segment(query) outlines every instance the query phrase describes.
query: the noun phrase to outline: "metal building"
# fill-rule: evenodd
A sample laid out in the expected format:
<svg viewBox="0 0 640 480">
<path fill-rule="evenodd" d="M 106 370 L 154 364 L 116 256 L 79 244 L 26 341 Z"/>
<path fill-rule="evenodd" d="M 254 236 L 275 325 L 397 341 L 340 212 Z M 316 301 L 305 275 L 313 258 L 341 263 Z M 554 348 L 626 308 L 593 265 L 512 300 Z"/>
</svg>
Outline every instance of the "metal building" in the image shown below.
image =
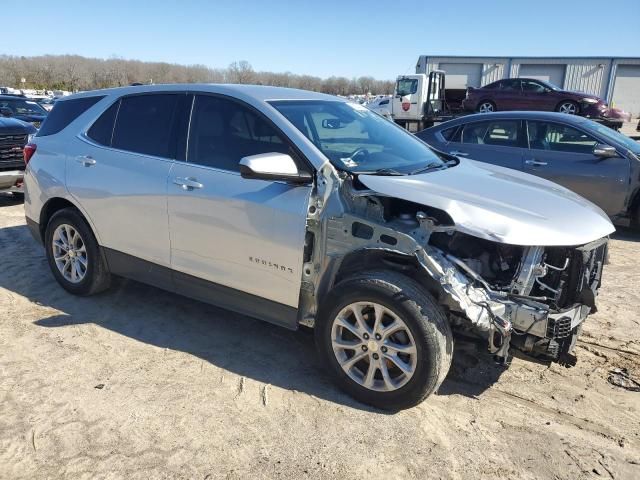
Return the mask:
<svg viewBox="0 0 640 480">
<path fill-rule="evenodd" d="M 632 113 L 634 117 L 640 116 L 640 58 L 570 57 L 471 57 L 449 56 L 431 56 L 421 55 L 416 66 L 416 73 L 428 73 L 435 69 L 444 70 L 447 75 L 447 88 L 479 87 L 504 78 L 529 77 L 548 81 L 566 90 L 581 91 L 597 95 L 603 98 L 611 105 Z"/>
</svg>

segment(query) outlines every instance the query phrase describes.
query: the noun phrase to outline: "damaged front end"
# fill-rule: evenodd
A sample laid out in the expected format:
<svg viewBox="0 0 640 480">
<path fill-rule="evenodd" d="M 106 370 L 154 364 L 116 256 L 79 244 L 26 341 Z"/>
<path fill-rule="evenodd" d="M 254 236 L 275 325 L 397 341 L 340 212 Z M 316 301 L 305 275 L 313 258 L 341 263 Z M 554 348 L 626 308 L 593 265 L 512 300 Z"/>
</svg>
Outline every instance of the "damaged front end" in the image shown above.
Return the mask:
<svg viewBox="0 0 640 480">
<path fill-rule="evenodd" d="M 340 281 L 356 271 L 372 268 L 396 269 L 420 282 L 438 300 L 455 329 L 486 339 L 489 351 L 506 364 L 512 347 L 544 360 L 572 364 L 576 362 L 572 352 L 583 321 L 596 309 L 595 302 L 607 253 L 607 238 L 577 247 L 518 246 L 478 237 L 459 231 L 449 214 L 443 210 L 380 194 L 367 188 L 353 175 L 341 171 L 337 176 L 329 168 L 319 171 L 318 187 L 311 199 L 307 217 L 307 231 L 300 302 L 301 324 L 313 326 L 324 296 Z"/>
</svg>

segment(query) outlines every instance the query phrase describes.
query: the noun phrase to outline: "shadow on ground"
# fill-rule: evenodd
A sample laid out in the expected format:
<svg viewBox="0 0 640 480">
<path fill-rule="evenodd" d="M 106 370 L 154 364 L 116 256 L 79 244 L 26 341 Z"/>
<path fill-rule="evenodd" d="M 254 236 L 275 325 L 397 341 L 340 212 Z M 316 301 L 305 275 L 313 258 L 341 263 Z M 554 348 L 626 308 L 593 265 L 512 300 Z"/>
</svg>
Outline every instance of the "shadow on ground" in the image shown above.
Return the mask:
<svg viewBox="0 0 640 480">
<path fill-rule="evenodd" d="M 63 312 L 34 322 L 40 327 L 55 328 L 91 323 L 144 343 L 193 355 L 235 374 L 286 389 L 299 391 L 333 402 L 360 409 L 375 411 L 353 400 L 333 385 L 317 359 L 312 333 L 304 328 L 295 332 L 129 280 L 117 279 L 110 291 L 91 297 L 75 297 L 63 290 L 51 275 L 41 247 L 31 237 L 25 225 L 0 228 L 0 249 L 5 255 L 5 262 L 0 272 L 0 286 L 25 297 L 36 303 Z M 477 345 L 465 346 L 463 342 L 456 348 L 451 373 L 440 389 L 440 394 L 457 394 L 475 396 L 490 387 L 499 378 L 501 371 Z"/>
<path fill-rule="evenodd" d="M 640 242 L 640 233 L 637 229 L 633 229 L 629 227 L 617 227 L 615 232 L 611 236 L 612 239 L 616 240 L 632 242 Z"/>
</svg>

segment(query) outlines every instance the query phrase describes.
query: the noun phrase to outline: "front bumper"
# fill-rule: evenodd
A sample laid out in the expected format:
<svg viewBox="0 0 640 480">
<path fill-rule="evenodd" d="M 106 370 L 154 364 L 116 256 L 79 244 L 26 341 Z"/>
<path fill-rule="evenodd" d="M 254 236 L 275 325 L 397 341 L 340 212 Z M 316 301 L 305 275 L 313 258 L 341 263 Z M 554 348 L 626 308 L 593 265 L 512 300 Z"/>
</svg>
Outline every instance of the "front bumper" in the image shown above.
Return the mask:
<svg viewBox="0 0 640 480">
<path fill-rule="evenodd" d="M 0 192 L 4 192 L 23 193 L 23 187 L 24 171 L 20 170 L 12 170 L 8 171 L 0 171 Z"/>
</svg>

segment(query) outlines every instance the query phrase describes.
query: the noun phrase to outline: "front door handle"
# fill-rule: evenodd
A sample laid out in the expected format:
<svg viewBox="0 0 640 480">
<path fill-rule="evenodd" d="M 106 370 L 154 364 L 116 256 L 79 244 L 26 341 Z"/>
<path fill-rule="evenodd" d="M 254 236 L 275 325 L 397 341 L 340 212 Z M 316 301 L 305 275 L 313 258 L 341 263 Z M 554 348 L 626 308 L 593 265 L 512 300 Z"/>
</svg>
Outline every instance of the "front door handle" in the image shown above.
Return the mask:
<svg viewBox="0 0 640 480">
<path fill-rule="evenodd" d="M 545 166 L 549 163 L 541 161 L 540 161 L 533 159 L 528 159 L 530 160 L 525 160 L 525 164 L 527 165 L 536 166 Z"/>
<path fill-rule="evenodd" d="M 92 166 L 96 164 L 96 160 L 90 156 L 88 155 L 83 155 L 85 156 L 81 156 L 77 157 L 76 161 L 86 167 Z"/>
<path fill-rule="evenodd" d="M 451 151 L 449 152 L 451 155 L 460 156 L 468 156 L 469 154 L 465 152 L 459 151 Z"/>
<path fill-rule="evenodd" d="M 173 179 L 173 183 L 181 187 L 185 190 L 190 191 L 194 189 L 199 189 L 203 188 L 203 184 L 198 182 L 197 179 L 190 177 L 177 177 Z"/>
</svg>

